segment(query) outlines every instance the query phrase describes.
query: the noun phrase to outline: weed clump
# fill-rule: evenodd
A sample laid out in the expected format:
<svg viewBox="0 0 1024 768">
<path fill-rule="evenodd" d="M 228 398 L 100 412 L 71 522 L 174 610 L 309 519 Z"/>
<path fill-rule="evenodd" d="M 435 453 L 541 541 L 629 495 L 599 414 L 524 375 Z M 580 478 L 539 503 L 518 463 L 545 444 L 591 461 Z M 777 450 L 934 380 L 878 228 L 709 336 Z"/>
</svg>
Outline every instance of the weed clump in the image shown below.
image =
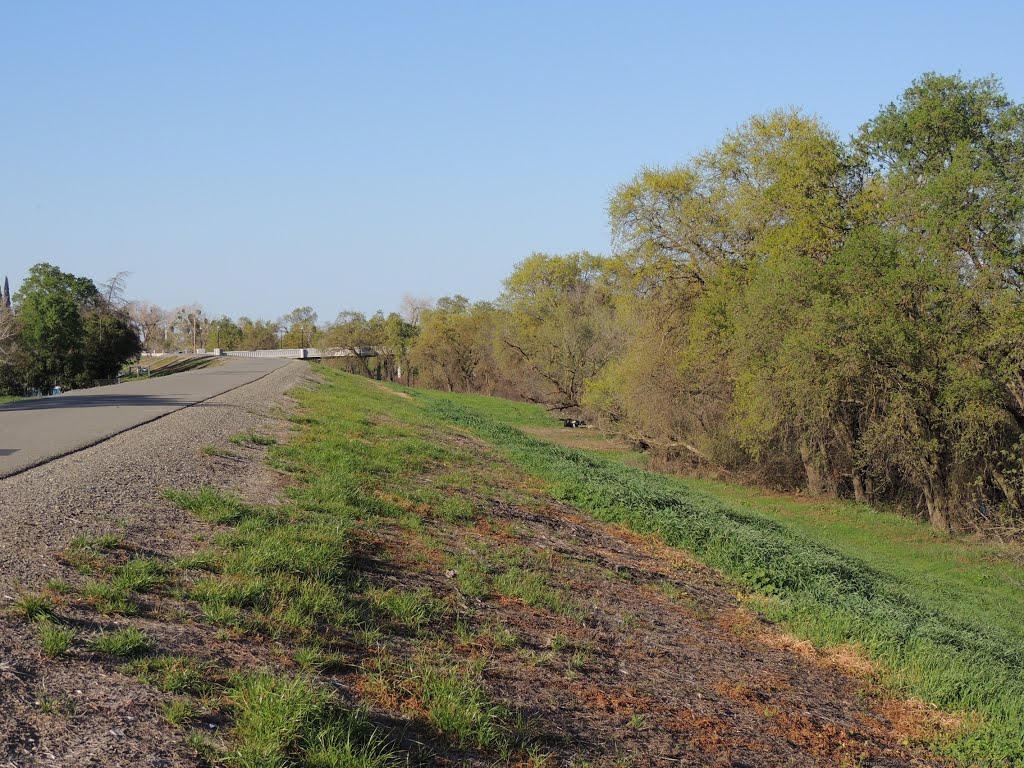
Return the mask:
<svg viewBox="0 0 1024 768">
<path fill-rule="evenodd" d="M 152 650 L 154 643 L 144 632 L 134 627 L 128 627 L 112 633 L 101 633 L 90 641 L 89 648 L 94 652 L 121 657 L 132 657 L 142 655 Z"/>
<path fill-rule="evenodd" d="M 76 631 L 72 628 L 61 626 L 49 620 L 39 622 L 39 634 L 42 653 L 47 657 L 56 658 L 66 655 L 76 637 Z"/>
<path fill-rule="evenodd" d="M 396 764 L 395 753 L 369 725 L 364 713 L 344 707 L 329 690 L 304 677 L 289 677 L 263 672 L 235 677 L 227 689 L 233 724 L 234 748 L 226 757 L 226 764 L 240 768 L 264 768 L 295 765 L 322 766 L 362 766 L 366 768 L 382 768 Z"/>
<path fill-rule="evenodd" d="M 13 603 L 13 611 L 29 621 L 40 621 L 52 618 L 54 607 L 52 600 L 45 595 L 37 594 L 24 594 Z"/>
</svg>

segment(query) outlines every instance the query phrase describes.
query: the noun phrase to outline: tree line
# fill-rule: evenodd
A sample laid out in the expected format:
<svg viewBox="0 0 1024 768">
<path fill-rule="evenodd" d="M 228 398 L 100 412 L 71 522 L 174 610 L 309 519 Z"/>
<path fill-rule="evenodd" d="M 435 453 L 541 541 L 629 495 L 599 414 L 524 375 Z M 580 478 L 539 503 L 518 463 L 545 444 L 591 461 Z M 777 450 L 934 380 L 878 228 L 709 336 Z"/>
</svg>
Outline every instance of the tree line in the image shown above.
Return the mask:
<svg viewBox="0 0 1024 768">
<path fill-rule="evenodd" d="M 616 189 L 607 208 L 614 245 L 612 254 L 534 254 L 516 265 L 495 301 L 472 302 L 457 294 L 434 302 L 407 298 L 400 312 L 365 314 L 348 311 L 323 324 L 311 307 L 300 307 L 275 321 L 208 317 L 197 304 L 166 310 L 148 303 L 121 303 L 117 281 L 105 290 L 46 265 L 37 265 L 8 310 L 0 306 L 0 390 L 11 392 L 107 377 L 129 353 L 201 349 L 375 348 L 380 354 L 333 361 L 363 375 L 444 389 L 526 399 L 574 416 L 579 414 L 666 461 L 708 472 L 726 472 L 772 486 L 896 506 L 927 519 L 937 528 L 1022 528 L 1024 507 L 1024 107 L 1010 100 L 997 79 L 925 74 L 844 142 L 817 118 L 789 108 L 753 117 L 710 149 L 673 168 L 646 168 Z M 59 318 L 61 333 L 42 332 L 41 318 Z"/>
<path fill-rule="evenodd" d="M 615 249 L 611 256 L 535 254 L 517 265 L 496 302 L 471 303 L 460 297 L 444 298 L 422 313 L 411 355 L 423 385 L 516 396 L 589 415 L 603 427 L 672 460 L 703 469 L 734 472 L 774 486 L 899 506 L 929 519 L 936 528 L 1020 526 L 1024 509 L 1024 107 L 1010 100 L 997 80 L 925 74 L 844 142 L 815 117 L 788 108 L 753 117 L 711 149 L 674 168 L 646 168 L 616 190 L 607 207 Z"/>
</svg>

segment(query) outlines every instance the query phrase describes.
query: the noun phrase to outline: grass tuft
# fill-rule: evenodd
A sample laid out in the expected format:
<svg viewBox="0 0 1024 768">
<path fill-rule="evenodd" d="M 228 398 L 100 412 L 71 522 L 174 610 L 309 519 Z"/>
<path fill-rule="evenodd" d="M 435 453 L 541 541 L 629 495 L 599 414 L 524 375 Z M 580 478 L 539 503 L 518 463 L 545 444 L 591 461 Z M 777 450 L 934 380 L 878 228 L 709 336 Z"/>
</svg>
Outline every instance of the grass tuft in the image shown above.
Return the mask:
<svg viewBox="0 0 1024 768">
<path fill-rule="evenodd" d="M 239 433 L 229 438 L 230 443 L 237 445 L 244 445 L 248 444 L 264 446 L 268 446 L 275 445 L 277 442 L 275 438 L 250 431 L 251 432 Z"/>
<path fill-rule="evenodd" d="M 163 493 L 164 497 L 181 507 L 194 513 L 206 522 L 224 524 L 235 524 L 246 518 L 250 517 L 255 513 L 254 509 L 237 498 L 211 487 L 203 487 L 196 491 L 182 491 L 168 490 Z"/>
<path fill-rule="evenodd" d="M 213 692 L 218 677 L 211 665 L 200 660 L 185 656 L 154 656 L 136 660 L 126 666 L 126 671 L 135 674 L 143 681 L 167 693 L 183 695 L 203 696 Z"/>
<path fill-rule="evenodd" d="M 40 621 L 52 618 L 54 609 L 53 601 L 47 596 L 33 593 L 21 595 L 12 605 L 12 610 L 17 614 L 30 621 Z"/>
<path fill-rule="evenodd" d="M 163 714 L 166 720 L 172 725 L 176 727 L 183 728 L 196 718 L 197 714 L 197 710 L 195 704 L 192 700 L 185 698 L 176 698 L 163 703 L 162 708 Z"/>
<path fill-rule="evenodd" d="M 518 599 L 530 607 L 545 609 L 557 614 L 573 618 L 580 618 L 582 611 L 577 605 L 558 590 L 550 586 L 540 572 L 519 567 L 512 567 L 494 579 L 494 586 L 501 594 Z"/>
<path fill-rule="evenodd" d="M 77 633 L 74 629 L 61 626 L 47 620 L 39 622 L 39 633 L 42 653 L 47 657 L 56 658 L 66 655 L 75 639 Z"/>
<path fill-rule="evenodd" d="M 428 625 L 443 615 L 445 610 L 443 604 L 434 598 L 429 590 L 423 589 L 413 591 L 396 589 L 369 590 L 367 597 L 374 611 L 380 616 L 398 625 L 420 633 Z"/>
<path fill-rule="evenodd" d="M 112 633 L 101 633 L 89 642 L 89 647 L 92 651 L 115 656 L 128 658 L 142 655 L 151 651 L 154 646 L 153 641 L 142 631 L 134 627 L 128 627 Z"/>
<path fill-rule="evenodd" d="M 150 592 L 167 581 L 168 569 L 164 564 L 152 558 L 132 558 L 123 565 L 114 570 L 111 581 L 114 588 L 120 591 L 145 593 Z"/>
<path fill-rule="evenodd" d="M 93 606 L 100 613 L 106 615 L 136 615 L 139 611 L 139 606 L 130 599 L 130 593 L 122 587 L 103 581 L 91 580 L 84 583 L 81 588 L 81 593 Z"/>
<path fill-rule="evenodd" d="M 233 718 L 232 734 L 235 740 L 234 747 L 226 759 L 226 764 L 240 768 L 281 768 L 296 765 L 324 768 L 331 766 L 362 766 L 366 768 L 382 768 L 395 764 L 394 754 L 370 727 L 361 711 L 344 708 L 329 690 L 304 677 L 288 677 L 266 673 L 238 676 L 227 691 Z"/>
</svg>

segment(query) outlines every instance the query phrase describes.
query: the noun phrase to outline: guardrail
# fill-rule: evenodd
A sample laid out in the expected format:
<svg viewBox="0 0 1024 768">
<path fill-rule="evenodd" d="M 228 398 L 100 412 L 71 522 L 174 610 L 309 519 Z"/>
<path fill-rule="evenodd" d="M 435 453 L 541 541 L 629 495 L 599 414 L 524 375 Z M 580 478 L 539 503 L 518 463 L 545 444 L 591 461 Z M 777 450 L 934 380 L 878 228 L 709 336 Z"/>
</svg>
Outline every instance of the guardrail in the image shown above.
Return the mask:
<svg viewBox="0 0 1024 768">
<path fill-rule="evenodd" d="M 220 355 L 255 358 L 320 359 L 327 357 L 346 357 L 350 356 L 373 357 L 384 353 L 383 348 L 373 347 L 357 347 L 353 349 L 340 349 L 299 348 L 249 351 L 231 351 L 221 350 Z"/>
</svg>

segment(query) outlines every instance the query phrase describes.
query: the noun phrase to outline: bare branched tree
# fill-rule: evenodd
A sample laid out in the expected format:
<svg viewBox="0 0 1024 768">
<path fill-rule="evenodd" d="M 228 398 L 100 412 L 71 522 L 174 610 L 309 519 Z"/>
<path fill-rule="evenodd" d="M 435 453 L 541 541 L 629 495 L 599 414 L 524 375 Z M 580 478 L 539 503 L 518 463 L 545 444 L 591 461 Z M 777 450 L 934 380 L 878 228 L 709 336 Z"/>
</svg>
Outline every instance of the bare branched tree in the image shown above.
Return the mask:
<svg viewBox="0 0 1024 768">
<path fill-rule="evenodd" d="M 120 271 L 100 286 L 104 300 L 110 305 L 120 308 L 124 308 L 129 302 L 124 298 L 127 284 L 127 279 L 131 273 L 127 271 Z"/>
<path fill-rule="evenodd" d="M 422 320 L 424 312 L 432 308 L 434 303 L 432 300 L 426 297 L 416 297 L 406 293 L 402 298 L 399 313 L 404 320 L 410 324 L 418 327 Z"/>
</svg>

